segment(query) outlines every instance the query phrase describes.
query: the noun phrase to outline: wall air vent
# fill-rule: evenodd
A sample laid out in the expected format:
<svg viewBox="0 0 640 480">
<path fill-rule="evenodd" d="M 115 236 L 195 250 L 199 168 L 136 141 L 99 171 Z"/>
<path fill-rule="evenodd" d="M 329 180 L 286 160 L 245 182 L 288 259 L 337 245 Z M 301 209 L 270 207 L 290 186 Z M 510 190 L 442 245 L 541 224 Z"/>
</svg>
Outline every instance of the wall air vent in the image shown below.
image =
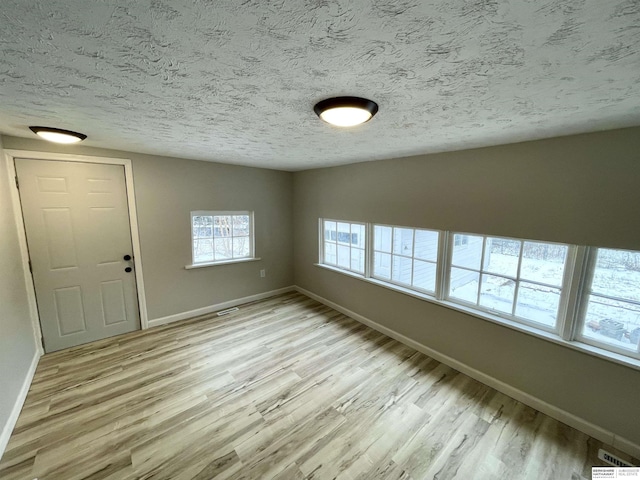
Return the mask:
<svg viewBox="0 0 640 480">
<path fill-rule="evenodd" d="M 619 467 L 633 467 L 633 465 L 606 451 L 602 449 L 599 449 L 598 454 L 598 458 L 614 466 Z"/>
</svg>

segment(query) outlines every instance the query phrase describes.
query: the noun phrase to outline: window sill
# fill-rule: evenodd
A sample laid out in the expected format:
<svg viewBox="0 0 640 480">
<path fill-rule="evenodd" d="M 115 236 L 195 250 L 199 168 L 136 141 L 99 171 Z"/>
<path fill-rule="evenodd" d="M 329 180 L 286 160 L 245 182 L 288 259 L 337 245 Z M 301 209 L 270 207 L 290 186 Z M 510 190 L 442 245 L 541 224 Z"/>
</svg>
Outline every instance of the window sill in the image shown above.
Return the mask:
<svg viewBox="0 0 640 480">
<path fill-rule="evenodd" d="M 441 306 L 493 323 L 546 340 L 559 345 L 631 368 L 640 371 L 640 360 L 577 341 L 568 341 L 556 334 L 487 313 L 445 300 L 439 300 L 435 297 L 372 278 L 368 278 L 356 273 L 315 262 L 315 266 L 331 271 L 343 274 L 353 278 Z"/>
<path fill-rule="evenodd" d="M 212 262 L 193 264 L 186 265 L 184 268 L 188 270 L 190 269 L 194 269 L 208 267 L 241 263 L 259 261 L 262 259 L 259 257 L 255 257 L 251 258 L 247 258 L 228 260 L 226 261 Z"/>
</svg>

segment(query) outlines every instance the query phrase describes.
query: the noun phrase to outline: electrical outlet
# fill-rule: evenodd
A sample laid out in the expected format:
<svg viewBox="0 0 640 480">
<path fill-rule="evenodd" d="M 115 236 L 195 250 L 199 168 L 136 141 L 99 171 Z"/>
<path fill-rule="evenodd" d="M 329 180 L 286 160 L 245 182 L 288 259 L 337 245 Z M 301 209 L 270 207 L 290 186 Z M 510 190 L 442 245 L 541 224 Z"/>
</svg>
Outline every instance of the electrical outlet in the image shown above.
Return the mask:
<svg viewBox="0 0 640 480">
<path fill-rule="evenodd" d="M 260 272 L 260 277 L 264 278 L 266 275 L 266 271 L 265 269 L 261 269 Z"/>
</svg>

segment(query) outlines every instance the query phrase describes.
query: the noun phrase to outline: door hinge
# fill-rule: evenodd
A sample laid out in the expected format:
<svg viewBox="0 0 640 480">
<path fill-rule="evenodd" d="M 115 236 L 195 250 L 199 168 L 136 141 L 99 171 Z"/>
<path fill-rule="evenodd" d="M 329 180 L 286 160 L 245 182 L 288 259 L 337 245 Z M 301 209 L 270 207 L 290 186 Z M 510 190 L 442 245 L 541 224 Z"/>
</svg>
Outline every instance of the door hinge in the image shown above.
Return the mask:
<svg viewBox="0 0 640 480">
<path fill-rule="evenodd" d="M 17 176 L 15 176 L 15 180 L 16 188 L 19 189 L 19 181 Z"/>
<path fill-rule="evenodd" d="M 29 267 L 30 273 L 33 273 L 32 264 L 30 260 L 29 259 L 28 265 L 29 263 Z"/>
</svg>

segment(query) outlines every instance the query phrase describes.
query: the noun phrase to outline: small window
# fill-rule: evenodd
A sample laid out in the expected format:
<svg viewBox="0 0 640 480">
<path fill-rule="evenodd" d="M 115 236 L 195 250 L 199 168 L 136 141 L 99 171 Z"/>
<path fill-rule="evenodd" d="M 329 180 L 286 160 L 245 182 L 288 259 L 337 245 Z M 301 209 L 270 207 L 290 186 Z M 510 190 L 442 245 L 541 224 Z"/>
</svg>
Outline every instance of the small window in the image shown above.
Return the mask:
<svg viewBox="0 0 640 480">
<path fill-rule="evenodd" d="M 583 304 L 579 336 L 582 341 L 613 351 L 640 358 L 640 252 L 614 249 L 596 248 L 592 252 L 589 272 L 591 279 L 583 295 Z"/>
<path fill-rule="evenodd" d="M 553 331 L 557 330 L 557 322 L 563 283 L 565 266 L 569 247 L 565 245 L 521 240 L 470 235 L 454 234 L 452 244 L 451 267 L 449 273 L 448 300 L 473 305 L 477 308 Z"/>
<path fill-rule="evenodd" d="M 193 265 L 232 262 L 237 260 L 250 259 L 254 257 L 253 227 L 253 212 L 242 211 L 238 212 L 199 211 L 191 213 L 192 237 L 192 251 Z"/>
<path fill-rule="evenodd" d="M 372 277 L 387 282 L 406 287 L 433 295 L 436 288 L 436 279 L 439 235 L 439 231 L 380 225 L 374 225 L 373 242 L 373 266 Z"/>
<path fill-rule="evenodd" d="M 365 270 L 365 246 L 366 242 L 365 233 L 366 229 L 365 224 L 330 220 L 321 220 L 322 233 L 321 254 L 321 263 L 357 273 L 364 274 Z"/>
</svg>

